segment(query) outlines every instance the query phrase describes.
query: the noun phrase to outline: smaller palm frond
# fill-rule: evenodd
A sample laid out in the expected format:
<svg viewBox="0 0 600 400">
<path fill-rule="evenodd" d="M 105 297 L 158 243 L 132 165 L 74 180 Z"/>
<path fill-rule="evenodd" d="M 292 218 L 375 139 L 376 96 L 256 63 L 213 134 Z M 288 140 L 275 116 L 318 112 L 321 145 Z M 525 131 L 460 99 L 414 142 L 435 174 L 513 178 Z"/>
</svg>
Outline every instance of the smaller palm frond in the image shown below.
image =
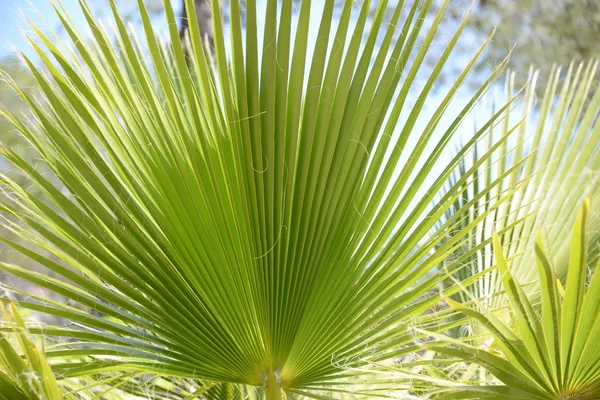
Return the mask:
<svg viewBox="0 0 600 400">
<path fill-rule="evenodd" d="M 8 334 L 0 333 L 0 399 L 5 400 L 21 399 L 28 400 L 61 400 L 61 389 L 43 354 L 38 349 L 15 305 L 10 303 L 10 312 L 5 305 L 0 303 L 4 320 L 8 326 L 7 330 L 13 333 L 15 341 L 11 341 Z"/>
<path fill-rule="evenodd" d="M 52 370 L 51 360 L 61 359 L 66 363 L 75 366 L 77 362 L 86 362 L 85 350 L 71 349 L 77 345 L 71 342 L 59 343 L 48 342 L 41 334 L 45 329 L 30 327 L 27 321 L 21 314 L 15 303 L 4 304 L 0 302 L 0 308 L 3 315 L 3 322 L 0 328 L 0 400 L 70 400 L 93 399 L 101 398 L 107 400 L 113 400 L 134 399 L 130 395 L 135 392 L 120 390 L 126 385 L 133 387 L 139 387 L 131 373 L 115 373 L 111 375 L 86 376 L 82 375 L 77 379 L 66 379 L 61 375 Z M 79 350 L 80 356 L 74 356 Z"/>
<path fill-rule="evenodd" d="M 535 250 L 538 277 L 540 281 L 541 312 L 537 312 L 534 304 L 508 267 L 498 235 L 494 233 L 493 244 L 497 267 L 502 280 L 512 318 L 512 325 L 505 324 L 488 308 L 476 300 L 479 311 L 451 300 L 447 301 L 456 309 L 478 321 L 495 339 L 494 350 L 484 350 L 457 340 L 449 339 L 454 345 L 429 344 L 424 347 L 450 356 L 472 361 L 480 365 L 496 376 L 505 385 L 493 386 L 472 386 L 444 390 L 439 393 L 439 399 L 460 399 L 467 398 L 549 400 L 570 399 L 590 400 L 600 398 L 600 350 L 597 345 L 600 340 L 600 273 L 592 273 L 588 280 L 588 240 L 586 230 L 589 219 L 590 202 L 587 198 L 576 219 L 570 245 L 571 250 L 566 283 L 564 289 L 553 269 L 551 259 L 543 243 L 541 231 L 537 236 Z"/>
</svg>

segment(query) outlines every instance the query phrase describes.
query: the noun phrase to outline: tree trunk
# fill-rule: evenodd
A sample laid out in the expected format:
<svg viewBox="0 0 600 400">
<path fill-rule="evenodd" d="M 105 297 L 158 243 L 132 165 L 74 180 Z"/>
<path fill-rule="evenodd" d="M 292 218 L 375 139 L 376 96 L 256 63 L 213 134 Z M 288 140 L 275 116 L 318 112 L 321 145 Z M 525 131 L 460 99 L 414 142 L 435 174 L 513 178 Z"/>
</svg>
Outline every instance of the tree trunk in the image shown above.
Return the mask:
<svg viewBox="0 0 600 400">
<path fill-rule="evenodd" d="M 196 12 L 200 33 L 203 41 L 208 41 L 209 45 L 214 53 L 214 41 L 212 25 L 212 15 L 210 3 L 210 0 L 194 0 Z M 185 0 L 181 0 L 183 4 L 182 9 L 180 35 L 182 41 L 188 33 L 189 25 L 188 14 L 185 5 Z M 187 48 L 186 53 L 187 55 Z"/>
</svg>

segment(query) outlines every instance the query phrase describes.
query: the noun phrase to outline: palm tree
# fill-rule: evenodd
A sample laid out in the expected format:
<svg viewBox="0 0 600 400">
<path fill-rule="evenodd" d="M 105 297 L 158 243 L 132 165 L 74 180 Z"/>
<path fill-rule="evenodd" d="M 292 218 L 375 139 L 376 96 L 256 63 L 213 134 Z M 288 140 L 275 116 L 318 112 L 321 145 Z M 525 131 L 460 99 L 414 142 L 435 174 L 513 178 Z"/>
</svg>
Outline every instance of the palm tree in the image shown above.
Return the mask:
<svg viewBox="0 0 600 400">
<path fill-rule="evenodd" d="M 504 121 L 522 120 L 518 130 L 518 135 L 514 135 L 512 143 L 504 143 L 501 155 L 494 166 L 489 160 L 481 166 L 478 173 L 479 179 L 474 180 L 454 207 L 458 210 L 499 174 L 515 164 L 523 164 L 522 168 L 517 169 L 502 183 L 502 187 L 512 187 L 516 182 L 524 181 L 523 187 L 507 202 L 490 215 L 485 222 L 470 234 L 471 238 L 455 256 L 471 250 L 490 238 L 492 228 L 510 227 L 501 238 L 513 273 L 536 292 L 537 273 L 530 266 L 535 258 L 533 250 L 537 229 L 543 228 L 545 239 L 555 255 L 556 272 L 562 280 L 566 277 L 570 249 L 568 238 L 570 233 L 568 227 L 574 223 L 577 207 L 586 196 L 594 198 L 598 196 L 600 173 L 600 157 L 594 149 L 600 137 L 600 128 L 596 122 L 600 109 L 600 87 L 593 85 L 597 73 L 598 61 L 593 60 L 586 63 L 571 64 L 565 73 L 559 68 L 553 68 L 545 94 L 541 100 L 539 109 L 534 108 L 537 72 L 532 70 L 521 113 L 508 111 Z M 494 262 L 490 244 L 473 256 L 470 262 L 476 270 L 465 268 L 455 277 L 461 281 L 473 273 L 479 273 L 491 267 Z M 490 299 L 499 289 L 497 273 L 492 272 L 470 289 L 473 295 Z M 457 181 L 472 162 L 467 159 L 448 183 L 450 187 Z M 491 136 L 504 136 L 512 127 L 507 123 L 497 125 Z M 596 252 L 599 236 L 595 229 L 590 229 L 590 250 Z M 513 73 L 507 76 L 507 98 L 511 97 Z M 590 226 L 596 225 L 600 215 L 592 208 Z M 484 143 L 472 153 L 477 160 L 477 150 L 485 152 L 489 144 Z M 471 216 L 462 225 L 477 217 L 478 210 L 472 206 Z M 469 297 L 462 293 L 462 299 L 469 302 Z M 565 190 L 564 182 L 569 182 L 569 190 Z M 454 214 L 450 209 L 446 217 L 450 217 Z M 523 156 L 528 159 L 523 163 Z"/>
<path fill-rule="evenodd" d="M 441 318 L 425 313 L 443 297 L 431 293 L 446 277 L 438 264 L 462 245 L 467 234 L 521 187 L 519 182 L 506 189 L 469 224 L 461 225 L 466 213 L 520 167 L 519 162 L 500 174 L 443 224 L 435 225 L 476 176 L 478 167 L 494 156 L 516 127 L 505 132 L 440 198 L 436 197 L 456 168 L 512 105 L 512 99 L 492 116 L 448 162 L 440 158 L 466 116 L 500 74 L 504 63 L 497 67 L 456 116 L 448 115 L 447 108 L 486 47 L 489 39 L 475 53 L 430 117 L 422 109 L 467 23 L 468 14 L 447 43 L 409 108 L 409 98 L 448 4 L 444 2 L 432 19 L 425 18 L 433 1 L 414 2 L 405 15 L 402 1 L 387 21 L 388 0 L 381 0 L 370 23 L 371 2 L 365 0 L 354 17 L 353 1 L 345 1 L 338 26 L 333 25 L 335 0 L 325 1 L 313 52 L 308 48 L 312 1 L 304 0 L 296 16 L 289 1 L 268 0 L 260 51 L 256 2 L 247 2 L 244 36 L 238 1 L 230 2 L 230 47 L 226 46 L 220 7 L 211 7 L 216 61 L 208 60 L 195 12 L 190 15 L 191 58 L 187 63 L 170 1 L 164 1 L 170 44 L 158 42 L 143 1 L 138 1 L 146 42 L 127 29 L 112 0 L 115 27 L 110 33 L 95 21 L 85 0 L 80 4 L 93 37 L 81 35 L 60 3 L 54 6 L 74 49 L 32 27 L 40 42 L 30 41 L 46 69 L 42 70 L 22 54 L 44 95 L 41 103 L 5 77 L 33 112 L 34 125 L 5 109 L 2 113 L 38 151 L 55 176 L 45 176 L 8 146 L 1 152 L 32 184 L 25 188 L 4 175 L 1 184 L 11 195 L 1 209 L 24 224 L 5 226 L 27 242 L 27 247 L 6 238 L 0 240 L 60 276 L 60 280 L 10 264 L 0 264 L 0 269 L 45 287 L 96 313 L 31 296 L 19 306 L 71 320 L 71 326 L 30 330 L 50 338 L 68 337 L 77 341 L 51 358 L 53 371 L 64 379 L 114 372 L 128 373 L 131 380 L 147 375 L 253 386 L 269 400 L 297 396 L 323 398 L 325 392 L 352 392 L 352 384 L 361 385 L 364 397 L 405 386 L 375 374 L 380 367 L 417 350 L 414 328 L 429 328 Z M 460 257 L 445 267 L 452 274 L 465 266 Z M 45 194 L 43 200 L 31 195 L 32 186 Z M 193 0 L 185 0 L 188 11 L 194 8 Z M 440 122 L 450 116 L 448 127 Z"/>
<path fill-rule="evenodd" d="M 522 180 L 523 186 L 511 199 L 488 216 L 484 222 L 471 232 L 463 247 L 457 249 L 453 257 L 459 257 L 478 248 L 466 262 L 469 266 L 460 270 L 448 284 L 452 285 L 475 274 L 487 273 L 484 277 L 454 296 L 456 301 L 469 302 L 474 295 L 496 310 L 503 307 L 495 293 L 501 290 L 501 279 L 493 267 L 494 259 L 490 239 L 493 228 L 505 230 L 501 238 L 513 274 L 522 281 L 530 294 L 539 293 L 538 278 L 535 270 L 530 267 L 535 261 L 534 246 L 537 229 L 543 229 L 547 245 L 554 253 L 556 273 L 563 281 L 567 274 L 569 255 L 568 227 L 574 223 L 577 207 L 585 197 L 595 198 L 599 195 L 600 157 L 594 149 L 600 137 L 600 128 L 596 122 L 600 109 L 600 87 L 594 87 L 598 62 L 593 60 L 587 63 L 571 64 L 565 73 L 554 67 L 539 108 L 534 108 L 537 72 L 532 70 L 521 113 L 508 111 L 504 121 L 521 120 L 517 135 L 513 136 L 512 143 L 503 145 L 500 158 L 494 164 L 489 160 L 479 167 L 478 178 L 471 182 L 453 208 L 449 209 L 445 218 L 454 217 L 453 209 L 460 210 L 498 175 L 515 164 L 522 164 L 499 187 L 507 188 Z M 597 254 L 599 234 L 594 228 L 590 228 L 589 234 L 592 265 Z M 458 181 L 473 161 L 464 158 L 461 166 L 447 184 L 451 187 Z M 481 204 L 472 206 L 469 217 L 464 219 L 458 230 L 477 217 L 482 209 Z M 504 136 L 513 127 L 506 123 L 497 125 L 490 135 Z M 594 207 L 590 214 L 590 227 L 598 224 L 600 215 Z M 484 143 L 473 151 L 474 160 L 478 159 L 478 152 L 484 151 L 491 145 Z M 511 97 L 513 73 L 507 75 L 506 91 Z M 501 191 L 486 197 L 491 206 Z M 569 182 L 569 190 L 565 190 L 565 182 Z"/>
</svg>

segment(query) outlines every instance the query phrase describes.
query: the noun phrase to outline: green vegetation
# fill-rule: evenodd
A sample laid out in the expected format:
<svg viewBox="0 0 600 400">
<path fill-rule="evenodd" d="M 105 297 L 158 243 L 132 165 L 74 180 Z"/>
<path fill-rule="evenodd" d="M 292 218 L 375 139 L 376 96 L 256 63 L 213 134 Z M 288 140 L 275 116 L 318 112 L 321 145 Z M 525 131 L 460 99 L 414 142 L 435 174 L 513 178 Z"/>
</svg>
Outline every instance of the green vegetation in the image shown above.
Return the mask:
<svg viewBox="0 0 600 400">
<path fill-rule="evenodd" d="M 7 399 L 171 399 L 352 399 L 386 397 L 593 399 L 600 383 L 595 352 L 586 350 L 595 336 L 598 280 L 585 274 L 596 258 L 599 233 L 585 228 L 599 217 L 585 197 L 598 198 L 600 91 L 593 86 L 597 63 L 572 64 L 560 86 L 561 71 L 553 70 L 539 109 L 534 114 L 535 74 L 524 91 L 515 93 L 509 74 L 506 100 L 482 121 L 479 115 L 474 133 L 448 158 L 471 113 L 503 73 L 505 59 L 466 100 L 459 113 L 449 107 L 490 43 L 492 35 L 475 51 L 434 109 L 424 107 L 468 24 L 469 14 L 463 18 L 430 68 L 425 64 L 450 3 L 446 0 L 429 19 L 432 0 L 411 3 L 378 1 L 373 15 L 371 2 L 345 1 L 336 17 L 336 0 L 325 0 L 322 15 L 311 15 L 311 0 L 304 0 L 295 14 L 293 2 L 267 1 L 266 15 L 258 17 L 256 3 L 230 2 L 227 36 L 219 6 L 213 8 L 214 51 L 209 51 L 191 12 L 185 57 L 172 2 L 163 1 L 169 38 L 157 40 L 145 2 L 138 0 L 144 38 L 129 28 L 111 0 L 114 25 L 109 31 L 97 23 L 86 0 L 80 2 L 92 36 L 82 34 L 59 2 L 55 7 L 70 45 L 33 27 L 32 46 L 42 65 L 21 55 L 40 93 L 33 92 L 6 74 L 5 81 L 28 111 L 7 107 L 0 112 L 37 155 L 30 160 L 8 143 L 0 151 L 14 173 L 1 175 L 4 234 L 0 242 L 46 270 L 34 271 L 19 259 L 0 263 L 0 270 L 60 295 L 64 302 L 9 286 L 0 301 L 11 305 L 11 315 L 5 312 L 0 395 Z M 69 322 L 62 325 L 27 326 L 19 315 L 12 296 L 17 295 L 19 311 L 44 313 Z M 532 248 L 537 228 L 542 228 L 555 255 L 553 264 L 539 237 Z M 311 19 L 320 22 L 314 53 L 309 46 Z M 571 246 L 567 229 L 575 222 Z"/>
<path fill-rule="evenodd" d="M 478 321 L 494 338 L 494 346 L 486 350 L 453 340 L 455 347 L 444 343 L 426 346 L 436 351 L 480 364 L 507 386 L 477 386 L 449 389 L 446 394 L 437 396 L 441 399 L 469 398 L 474 395 L 480 398 L 511 399 L 576 399 L 591 400 L 600 397 L 600 357 L 596 345 L 600 337 L 600 325 L 598 319 L 598 312 L 600 305 L 600 274 L 594 272 L 588 280 L 588 245 L 586 235 L 586 226 L 588 222 L 589 204 L 587 199 L 576 220 L 571 242 L 571 253 L 565 289 L 555 276 L 550 259 L 544 247 L 542 235 L 538 233 L 535 248 L 538 273 L 540 281 L 541 313 L 537 312 L 521 285 L 513 278 L 504 255 L 498 236 L 494 235 L 494 248 L 498 267 L 510 306 L 514 327 L 505 324 L 485 306 L 475 299 L 479 312 L 449 300 L 451 306 Z"/>
<path fill-rule="evenodd" d="M 35 345 L 23 321 L 20 317 L 14 304 L 11 304 L 12 318 L 2 303 L 2 309 L 4 322 L 9 324 L 10 328 L 17 339 L 19 347 L 24 355 L 23 359 L 5 336 L 0 334 L 0 346 L 2 350 L 0 354 L 0 397 L 4 399 L 21 399 L 42 400 L 46 399 L 53 400 L 61 398 L 61 391 L 47 362 Z"/>
</svg>

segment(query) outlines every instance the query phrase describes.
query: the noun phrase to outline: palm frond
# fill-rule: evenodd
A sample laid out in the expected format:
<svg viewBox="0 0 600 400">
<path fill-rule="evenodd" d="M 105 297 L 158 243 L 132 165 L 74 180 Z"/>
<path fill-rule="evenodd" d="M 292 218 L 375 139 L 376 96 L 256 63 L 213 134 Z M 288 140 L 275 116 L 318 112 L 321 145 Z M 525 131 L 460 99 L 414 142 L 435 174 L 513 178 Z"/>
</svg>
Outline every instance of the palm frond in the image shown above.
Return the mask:
<svg viewBox="0 0 600 400">
<path fill-rule="evenodd" d="M 1 151 L 45 196 L 41 200 L 4 175 L 2 185 L 12 196 L 1 208 L 27 226 L 6 225 L 29 243 L 26 247 L 5 238 L 4 242 L 62 277 L 61 281 L 6 263 L 0 269 L 44 286 L 97 312 L 93 314 L 33 296 L 19 306 L 71 320 L 71 327 L 44 329 L 44 335 L 75 338 L 84 348 L 60 351 L 60 357 L 85 354 L 85 362 L 53 364 L 53 370 L 66 378 L 127 371 L 262 387 L 268 399 L 280 398 L 282 388 L 291 394 L 324 392 L 358 374 L 359 367 L 415 351 L 410 326 L 437 321 L 422 314 L 440 300 L 439 294 L 429 295 L 445 277 L 435 266 L 462 244 L 463 237 L 522 186 L 497 187 L 521 165 L 517 161 L 462 208 L 467 211 L 497 190 L 495 201 L 457 232 L 463 213 L 434 226 L 476 176 L 478 163 L 430 207 L 432 201 L 464 158 L 512 106 L 512 100 L 498 110 L 448 163 L 440 158 L 465 117 L 500 73 L 504 63 L 494 70 L 457 116 L 448 115 L 447 108 L 488 43 L 477 50 L 430 117 L 423 107 L 467 23 L 468 14 L 455 31 L 409 109 L 409 95 L 447 7 L 447 0 L 431 19 L 425 18 L 433 1 L 414 2 L 406 16 L 400 1 L 388 25 L 383 24 L 388 1 L 379 1 L 373 20 L 369 23 L 370 0 L 359 7 L 355 25 L 350 23 L 354 1 L 345 1 L 338 26 L 333 26 L 334 0 L 325 1 L 311 62 L 308 58 L 309 24 L 313 18 L 311 0 L 303 0 L 298 17 L 293 16 L 291 2 L 267 1 L 262 47 L 260 51 L 256 2 L 247 2 L 244 36 L 238 1 L 230 2 L 230 43 L 227 47 L 218 1 L 213 1 L 215 60 L 210 58 L 191 12 L 190 30 L 191 58 L 186 61 L 170 1 L 164 1 L 170 44 L 158 42 L 143 1 L 138 0 L 145 39 L 140 41 L 125 25 L 112 0 L 115 30 L 108 32 L 95 21 L 85 0 L 79 2 L 93 37 L 80 34 L 60 3 L 54 5 L 74 49 L 32 27 L 41 44 L 31 41 L 46 70 L 22 56 L 44 93 L 43 105 L 6 78 L 32 111 L 36 124 L 30 127 L 6 109 L 3 114 L 28 139 L 61 183 L 57 185 L 7 146 Z M 508 129 L 477 162 L 484 163 L 500 150 L 512 130 Z M 460 258 L 447 267 L 452 272 L 463 267 Z M 448 126 L 441 125 L 442 117 L 451 118 Z"/>
<path fill-rule="evenodd" d="M 441 391 L 440 399 L 478 398 L 503 399 L 578 399 L 591 400 L 600 397 L 600 354 L 597 349 L 600 332 L 598 313 L 600 306 L 600 275 L 597 268 L 588 280 L 588 231 L 590 205 L 587 198 L 576 219 L 571 238 L 571 249 L 566 286 L 564 290 L 555 275 L 549 255 L 544 245 L 541 230 L 537 236 L 535 249 L 538 275 L 541 285 L 541 314 L 535 311 L 531 299 L 509 269 L 498 235 L 494 234 L 494 247 L 498 268 L 506 292 L 516 331 L 494 316 L 494 312 L 479 304 L 479 311 L 451 301 L 452 305 L 480 322 L 494 338 L 499 351 L 484 350 L 456 341 L 454 346 L 427 345 L 431 349 L 455 357 L 470 359 L 484 367 L 501 381 L 505 386 L 472 387 Z"/>
</svg>

